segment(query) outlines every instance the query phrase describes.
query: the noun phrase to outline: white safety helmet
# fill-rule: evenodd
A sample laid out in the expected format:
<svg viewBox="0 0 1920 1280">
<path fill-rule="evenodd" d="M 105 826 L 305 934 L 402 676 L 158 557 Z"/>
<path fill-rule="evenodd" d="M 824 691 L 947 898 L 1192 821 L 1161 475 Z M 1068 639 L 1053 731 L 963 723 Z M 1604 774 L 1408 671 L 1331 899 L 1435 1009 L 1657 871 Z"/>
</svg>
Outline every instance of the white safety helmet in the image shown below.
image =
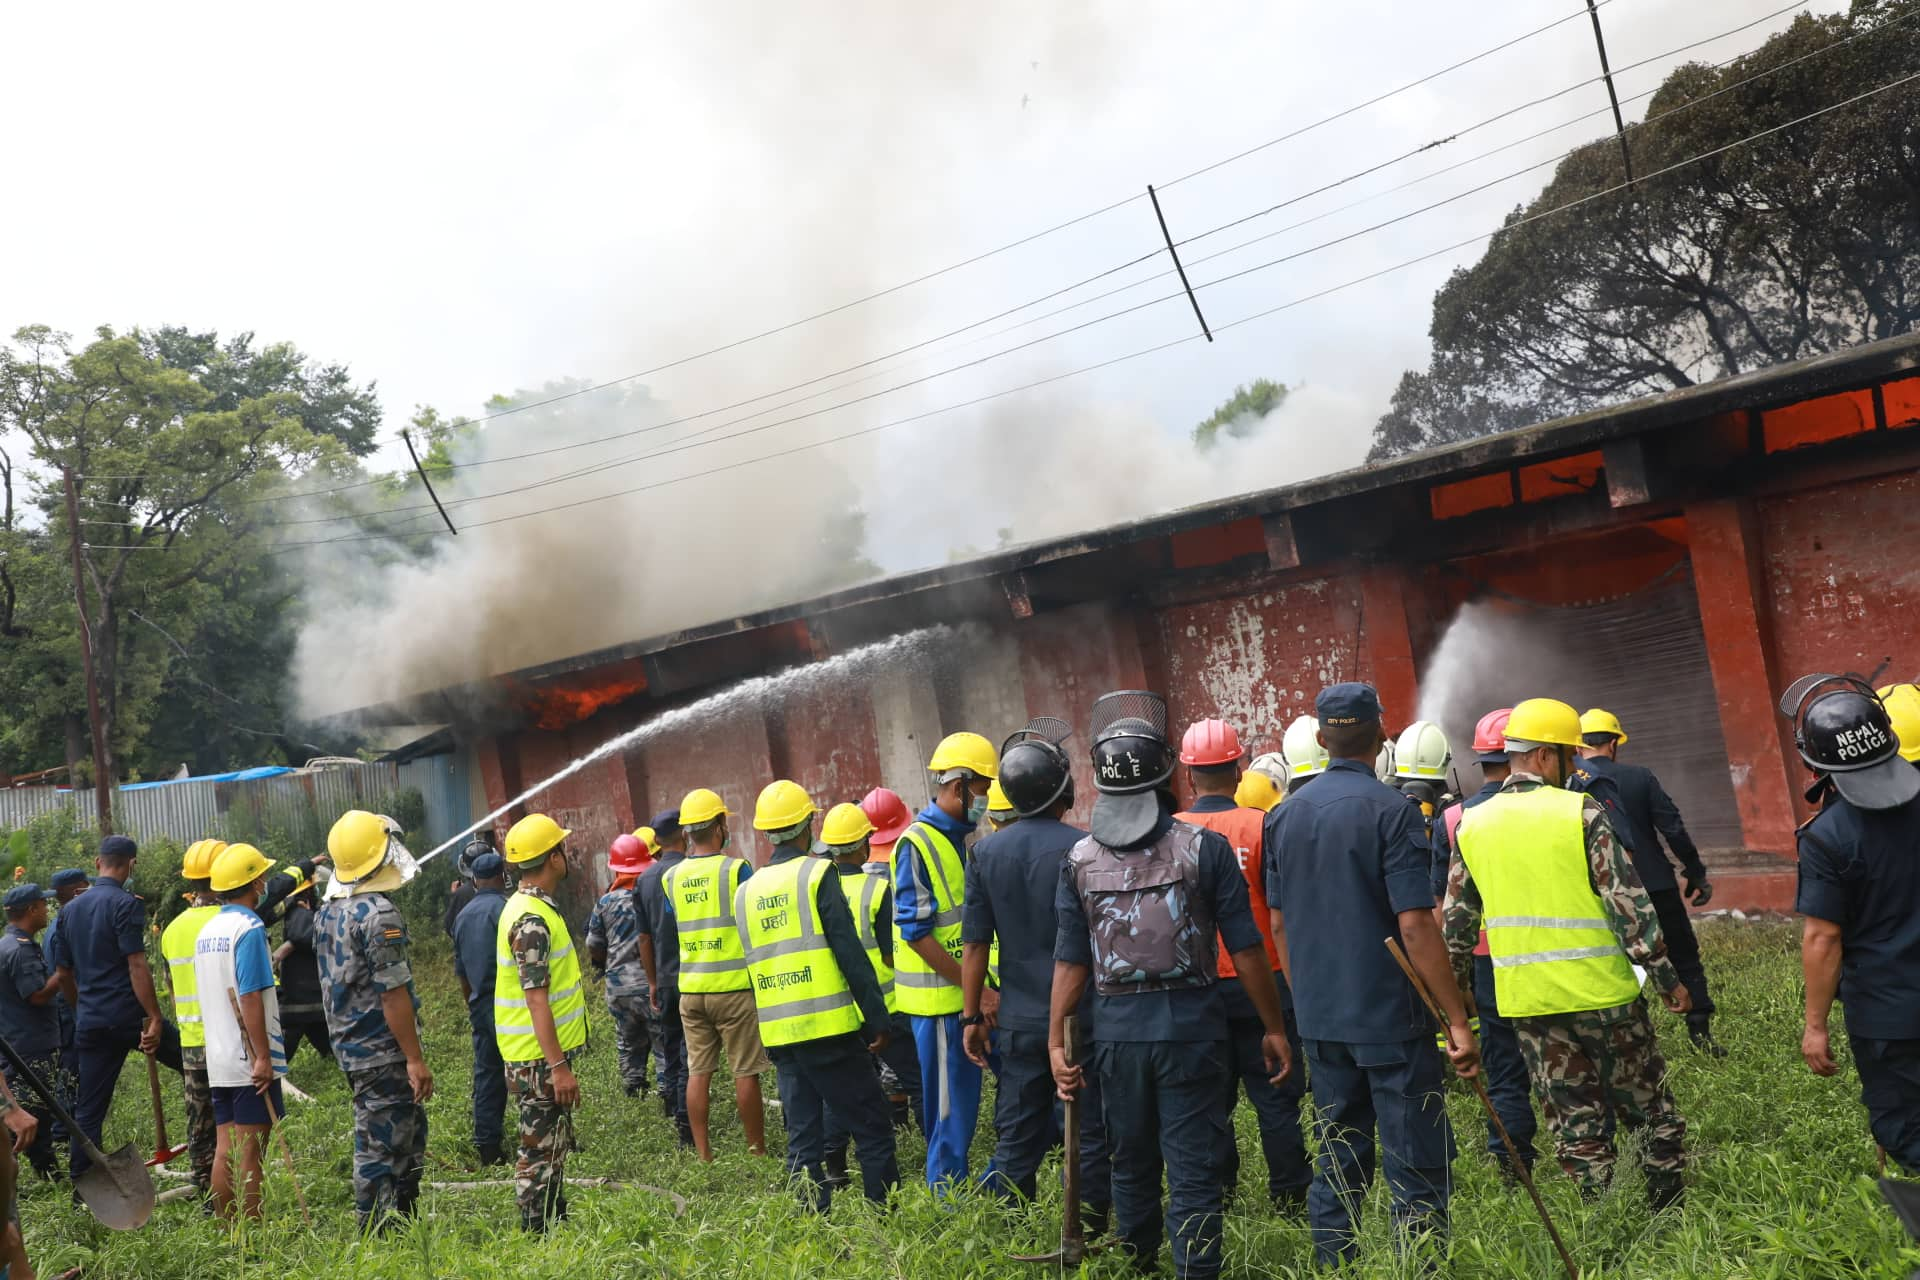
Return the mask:
<svg viewBox="0 0 1920 1280">
<path fill-rule="evenodd" d="M 1388 737 L 1376 757 L 1375 766 L 1376 777 L 1382 782 L 1391 784 L 1395 779 L 1395 741 Z"/>
<path fill-rule="evenodd" d="M 1450 746 L 1443 730 L 1432 722 L 1416 721 L 1404 730 L 1392 747 L 1392 773 L 1401 780 L 1441 781 L 1445 779 L 1451 756 Z"/>
<path fill-rule="evenodd" d="M 1282 754 L 1288 780 L 1299 780 L 1323 774 L 1328 767 L 1330 758 L 1325 747 L 1318 742 L 1319 724 L 1315 716 L 1303 715 L 1291 723 L 1284 733 Z"/>
<path fill-rule="evenodd" d="M 1248 767 L 1248 771 L 1263 773 L 1279 787 L 1284 787 L 1288 774 L 1288 768 L 1285 757 L 1280 752 L 1268 752 L 1256 756 Z"/>
</svg>

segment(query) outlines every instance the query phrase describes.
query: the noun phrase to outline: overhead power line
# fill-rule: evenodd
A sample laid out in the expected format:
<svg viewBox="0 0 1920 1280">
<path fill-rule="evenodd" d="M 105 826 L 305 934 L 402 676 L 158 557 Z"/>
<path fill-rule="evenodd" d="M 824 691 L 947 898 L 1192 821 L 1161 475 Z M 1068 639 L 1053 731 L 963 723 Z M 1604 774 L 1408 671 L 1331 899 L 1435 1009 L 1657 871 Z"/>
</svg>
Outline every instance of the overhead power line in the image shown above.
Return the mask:
<svg viewBox="0 0 1920 1280">
<path fill-rule="evenodd" d="M 839 370 L 741 400 L 644 426 L 535 450 L 453 464 L 457 467 L 481 466 L 549 455 L 651 433 L 730 411 L 816 385 L 926 347 L 1069 292 L 1098 279 L 1158 256 L 1155 251 L 991 316 Z M 1606 112 L 1605 106 L 1377 193 L 1192 260 L 1198 266 L 1274 237 L 1371 202 Z M 1561 154 L 1524 167 L 1444 199 L 1297 252 L 1204 283 L 1201 288 L 1223 283 L 1320 251 L 1426 213 L 1566 158 L 1581 149 L 1577 146 Z M 969 361 L 855 399 L 800 415 L 801 419 L 860 403 L 1004 356 L 1107 320 L 1123 316 L 1181 295 L 1176 292 L 1014 346 L 979 359 Z M 1867 31 L 1861 31 L 1732 84 L 1726 85 L 1634 124 L 1629 129 L 1642 129 L 1761 78 L 1780 72 L 1809 58 L 1820 56 L 1864 36 L 1874 34 L 1920 13 L 1919 5 L 1897 18 Z M 1185 245 L 1268 214 L 1430 149 L 1431 143 L 1313 189 L 1262 210 L 1192 235 L 1176 244 Z M 648 452 L 594 464 L 527 484 L 451 500 L 447 505 L 460 506 L 541 488 L 654 455 Z M 1666 60 L 1699 47 L 1752 28 L 1796 7 L 1791 4 L 1724 31 L 1684 44 L 1619 68 L 1623 72 Z M 317 524 L 384 519 L 430 509 L 427 503 L 387 508 L 376 512 L 350 512 L 327 515 L 298 517 L 272 522 L 274 527 L 298 524 Z M 982 336 L 983 341 L 1174 275 L 1170 269 Z M 887 373 L 882 371 L 756 411 L 743 417 L 722 422 L 686 437 L 694 439 L 768 413 L 777 412 Z M 1556 92 L 1507 109 L 1448 135 L 1449 141 L 1600 80 L 1597 75 Z M 384 482 L 379 478 L 299 497 L 318 496 Z M 1717 65 L 1724 66 L 1747 54 L 1742 53 Z M 1657 88 L 1633 97 L 1650 97 Z"/>
<path fill-rule="evenodd" d="M 487 527 L 617 499 L 785 457 L 963 409 L 1161 352 L 1201 338 L 1197 332 L 1118 356 L 944 406 L 696 472 L 526 511 L 468 523 L 467 529 Z M 1437 258 L 1500 233 L 1550 217 L 1629 189 L 1624 181 L 1390 265 L 1215 326 L 1215 333 L 1234 329 Z M 1920 80 L 1919 71 L 1637 177 L 1638 184 L 1678 171 Z M 281 544 L 271 549 L 271 555 L 306 547 L 369 541 L 386 541 L 402 534 L 370 533 Z M 763 425 L 724 438 L 737 439 L 771 428 Z M 662 449 L 651 456 L 668 456 L 685 447 Z"/>
</svg>

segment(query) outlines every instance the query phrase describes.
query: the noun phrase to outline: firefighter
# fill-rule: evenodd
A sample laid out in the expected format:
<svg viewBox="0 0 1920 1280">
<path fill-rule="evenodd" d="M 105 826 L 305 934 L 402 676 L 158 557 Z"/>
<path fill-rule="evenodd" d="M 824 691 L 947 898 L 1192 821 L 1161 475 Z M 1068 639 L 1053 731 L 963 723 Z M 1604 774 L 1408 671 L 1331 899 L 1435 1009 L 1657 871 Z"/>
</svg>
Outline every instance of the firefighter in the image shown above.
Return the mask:
<svg viewBox="0 0 1920 1280">
<path fill-rule="evenodd" d="M 1903 759 L 1920 767 L 1920 685 L 1909 682 L 1881 687 L 1877 692 L 1887 711 L 1900 745 L 1899 753 Z"/>
<path fill-rule="evenodd" d="M 1085 1070 L 1069 1063 L 1064 1024 L 1093 983 L 1094 1065 L 1099 1074 L 1112 1145 L 1113 1226 L 1140 1269 L 1154 1270 L 1164 1231 L 1160 1213 L 1163 1166 L 1168 1190 L 1164 1225 L 1180 1280 L 1212 1280 L 1222 1268 L 1224 1156 L 1232 1141 L 1221 1102 L 1230 1079 L 1227 1011 L 1216 973 L 1217 945 L 1223 938 L 1242 987 L 1263 1023 L 1262 1056 L 1272 1084 L 1281 1084 L 1294 1067 L 1280 1000 L 1233 849 L 1220 834 L 1176 820 L 1169 786 L 1177 761 L 1167 739 L 1165 702 L 1148 691 L 1118 691 L 1098 698 L 1092 711 L 1092 764 L 1098 793 L 1088 835 L 1072 847 L 1056 896 L 1059 923 L 1050 1006 L 1049 1049 L 1057 1089 L 1068 1098 L 1084 1085 Z"/>
<path fill-rule="evenodd" d="M 976 1066 L 987 1069 L 997 1049 L 995 1153 L 980 1182 L 1001 1198 L 1034 1198 L 1041 1160 L 1062 1135 L 1047 1043 L 1049 1006 L 1059 923 L 1055 899 L 1067 853 L 1088 833 L 1063 821 L 1075 800 L 1069 760 L 1051 727 L 1059 721 L 1035 721 L 1008 738 L 1001 749 L 999 782 L 1019 823 L 979 841 L 967 868 L 963 925 L 963 1015 L 965 1051 Z M 1105 1229 L 1111 1201 L 1110 1170 L 1097 1071 L 1087 1071 L 1079 1118 L 1081 1194 L 1087 1228 L 1095 1234 Z M 981 1010 L 997 946 L 999 1002 L 993 1027 L 975 1019 Z M 1080 1029 L 1084 1040 L 1092 1026 L 1090 1001 L 1082 1001 Z"/>
<path fill-rule="evenodd" d="M 1443 1103 L 1444 1072 L 1433 1034 L 1414 992 L 1381 940 L 1396 936 L 1449 1017 L 1449 1055 L 1462 1075 L 1476 1071 L 1477 1051 L 1464 1004 L 1451 978 L 1434 913 L 1430 846 L 1418 811 L 1375 774 L 1385 739 L 1379 696 L 1368 684 L 1342 683 L 1323 689 L 1316 698 L 1317 741 L 1331 759 L 1324 772 L 1268 815 L 1263 837 L 1273 933 L 1292 988 L 1319 1128 L 1319 1153 L 1309 1197 L 1309 1217 L 1317 1258 L 1329 1266 L 1355 1254 L 1358 1209 L 1373 1170 L 1376 1128 L 1393 1199 L 1393 1217 L 1405 1233 L 1428 1232 L 1442 1242 L 1446 1234 L 1452 1145 Z"/>
<path fill-rule="evenodd" d="M 1272 974 L 1280 998 L 1290 1049 L 1296 1062 L 1302 1055 L 1292 1001 L 1272 934 L 1262 870 L 1263 809 L 1239 806 L 1233 798 L 1242 780 L 1243 749 L 1236 731 L 1224 721 L 1209 718 L 1190 726 L 1183 737 L 1179 760 L 1187 767 L 1193 803 L 1175 819 L 1217 832 L 1229 842 L 1246 883 L 1252 914 L 1266 954 L 1265 971 Z M 1273 1208 L 1294 1216 L 1304 1212 L 1310 1172 L 1300 1124 L 1300 1110 L 1305 1091 L 1302 1071 L 1293 1072 L 1281 1085 L 1272 1084 L 1261 1053 L 1265 1030 L 1258 1011 L 1237 983 L 1225 983 L 1222 991 L 1228 1022 L 1231 1079 L 1223 1099 L 1229 1128 L 1242 1086 L 1255 1115 L 1267 1172 L 1267 1196 Z M 1240 1162 L 1236 1141 L 1227 1147 L 1224 1187 L 1230 1200 L 1235 1190 Z M 1232 958 L 1222 942 L 1218 959 L 1221 979 L 1237 975 Z"/>
<path fill-rule="evenodd" d="M 1477 1012 L 1483 1076 L 1491 1101 L 1528 1172 L 1534 1164 L 1537 1127 L 1526 1063 L 1511 1024 L 1500 1013 L 1486 932 L 1482 929 L 1472 951 L 1470 980 L 1461 982 L 1472 993 Z M 1442 844 L 1450 868 L 1456 835 L 1464 813 L 1498 794 L 1510 772 L 1505 745 L 1505 729 L 1513 710 L 1505 708 L 1486 713 L 1476 725 L 1472 744 L 1484 783 L 1476 793 L 1447 807 L 1434 829 L 1435 840 Z M 1510 1155 L 1491 1119 L 1487 1126 L 1487 1148 L 1506 1179 L 1515 1178 Z"/>
<path fill-rule="evenodd" d="M 1628 847 L 1633 864 L 1655 907 L 1670 958 L 1693 1002 L 1686 1021 L 1693 1046 L 1718 1059 L 1726 1054 L 1713 1038 L 1710 1025 L 1714 1007 L 1687 905 L 1706 906 L 1714 891 L 1699 853 L 1685 827 L 1678 809 L 1651 769 L 1618 761 L 1619 750 L 1630 740 L 1616 715 L 1596 707 L 1581 716 L 1583 750 L 1580 771 L 1612 779 L 1617 787 L 1618 811 L 1610 816 Z M 1684 898 L 1668 858 L 1660 847 L 1661 837 L 1681 865 L 1685 888 Z"/>
<path fill-rule="evenodd" d="M 1908 764 L 1888 708 L 1862 683 L 1828 677 L 1802 691 L 1796 717 L 1796 745 L 1827 799 L 1824 809 L 1799 832 L 1800 866 L 1796 910 L 1805 917 L 1802 949 L 1806 996 L 1802 1056 L 1814 1074 L 1830 1078 L 1838 1072 L 1830 1047 L 1829 1016 L 1836 997 L 1846 1005 L 1846 1029 L 1873 1135 L 1882 1149 L 1910 1173 L 1920 1173 L 1920 859 L 1920 773 Z"/>
<path fill-rule="evenodd" d="M 1283 756 L 1287 769 L 1285 792 L 1289 797 L 1302 786 L 1325 772 L 1330 764 L 1328 753 L 1319 740 L 1320 724 L 1314 716 L 1300 716 L 1288 725 L 1283 737 Z"/>
<path fill-rule="evenodd" d="M 1459 825 L 1446 902 L 1446 941 L 1457 970 L 1465 973 L 1484 920 L 1500 1009 L 1515 1031 L 1556 1144 L 1557 1159 L 1587 1197 L 1597 1197 L 1610 1183 L 1616 1158 L 1611 1119 L 1645 1130 L 1641 1158 L 1649 1207 L 1656 1212 L 1681 1203 L 1684 1193 L 1685 1125 L 1667 1085 L 1665 1065 L 1633 965 L 1644 966 L 1670 1011 L 1686 1013 L 1690 996 L 1666 954 L 1657 914 L 1598 800 L 1564 788 L 1582 738 L 1579 713 L 1565 703 L 1538 697 L 1515 705 L 1504 732 L 1510 772 L 1499 793 L 1465 814 Z"/>
<path fill-rule="evenodd" d="M 1430 870 L 1432 890 L 1437 904 L 1443 900 L 1447 875 L 1447 848 L 1436 836 L 1435 818 L 1453 797 L 1447 793 L 1446 778 L 1452 759 L 1450 745 L 1443 730 L 1433 722 L 1417 721 L 1403 730 L 1393 745 L 1392 785 L 1419 807 L 1434 855 Z"/>
<path fill-rule="evenodd" d="M 753 822 L 773 846 L 772 859 L 737 889 L 733 915 L 750 974 L 761 1039 L 776 1067 L 787 1134 L 786 1169 L 799 1188 L 802 1204 L 824 1214 L 831 1193 L 824 1161 L 829 1109 L 852 1133 L 867 1200 L 883 1205 L 900 1179 L 889 1112 L 869 1056 L 887 1049 L 891 1018 L 834 865 L 812 854 L 815 805 L 798 783 L 779 779 L 760 792 Z"/>
<path fill-rule="evenodd" d="M 967 1057 L 962 1044 L 962 976 L 960 963 L 966 844 L 987 812 L 987 789 L 998 773 L 994 745 L 976 733 L 959 732 L 942 739 L 928 762 L 936 794 L 901 835 L 892 859 L 896 934 L 906 945 L 895 952 L 897 1007 L 911 1017 L 921 1071 L 927 1142 L 925 1181 L 937 1191 L 965 1182 L 969 1175 L 968 1153 L 975 1132 L 982 1085 L 981 1070 Z M 998 992 L 987 990 L 978 1019 L 997 1016 Z"/>
</svg>

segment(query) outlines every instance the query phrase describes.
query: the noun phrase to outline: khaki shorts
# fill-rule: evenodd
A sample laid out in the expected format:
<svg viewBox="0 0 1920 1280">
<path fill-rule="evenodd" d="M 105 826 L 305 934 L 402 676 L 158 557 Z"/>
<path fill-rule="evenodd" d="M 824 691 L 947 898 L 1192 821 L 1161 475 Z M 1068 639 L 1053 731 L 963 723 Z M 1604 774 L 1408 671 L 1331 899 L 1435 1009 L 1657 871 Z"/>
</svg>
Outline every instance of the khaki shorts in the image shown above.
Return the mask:
<svg viewBox="0 0 1920 1280">
<path fill-rule="evenodd" d="M 750 990 L 706 993 L 681 992 L 679 1009 L 685 1037 L 689 1075 L 713 1075 L 720 1066 L 722 1049 L 735 1079 L 756 1076 L 773 1068 L 760 1038 L 756 1005 Z"/>
</svg>

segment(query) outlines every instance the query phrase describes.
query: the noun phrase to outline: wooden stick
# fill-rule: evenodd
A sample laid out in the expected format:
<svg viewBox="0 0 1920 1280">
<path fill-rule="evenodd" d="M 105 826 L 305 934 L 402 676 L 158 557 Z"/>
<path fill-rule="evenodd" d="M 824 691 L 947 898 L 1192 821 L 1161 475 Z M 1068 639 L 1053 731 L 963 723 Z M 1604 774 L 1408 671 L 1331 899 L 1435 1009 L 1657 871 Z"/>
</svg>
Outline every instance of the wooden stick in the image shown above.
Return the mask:
<svg viewBox="0 0 1920 1280">
<path fill-rule="evenodd" d="M 1557 1251 L 1570 1280 L 1579 1280 L 1578 1268 L 1555 1226 L 1531 1176 L 1530 1166 L 1521 1159 L 1518 1149 L 1493 1104 L 1480 1074 L 1476 1073 L 1469 1081 L 1506 1149 L 1513 1171 L 1527 1191 Z M 1386 946 L 1411 983 L 1443 1034 L 1450 1044 L 1450 1024 L 1430 990 L 1412 966 L 1396 938 L 1385 939 Z"/>
<path fill-rule="evenodd" d="M 272 1100 L 271 1085 L 262 1094 L 270 1119 L 273 1132 L 278 1139 L 284 1162 L 304 1220 L 309 1229 L 314 1225 L 298 1179 L 289 1144 L 284 1133 L 282 1118 Z M 249 1038 L 238 995 L 232 987 L 226 992 L 243 1044 L 247 1043 Z M 269 1044 L 265 1048 L 271 1065 L 271 1052 Z"/>
</svg>

